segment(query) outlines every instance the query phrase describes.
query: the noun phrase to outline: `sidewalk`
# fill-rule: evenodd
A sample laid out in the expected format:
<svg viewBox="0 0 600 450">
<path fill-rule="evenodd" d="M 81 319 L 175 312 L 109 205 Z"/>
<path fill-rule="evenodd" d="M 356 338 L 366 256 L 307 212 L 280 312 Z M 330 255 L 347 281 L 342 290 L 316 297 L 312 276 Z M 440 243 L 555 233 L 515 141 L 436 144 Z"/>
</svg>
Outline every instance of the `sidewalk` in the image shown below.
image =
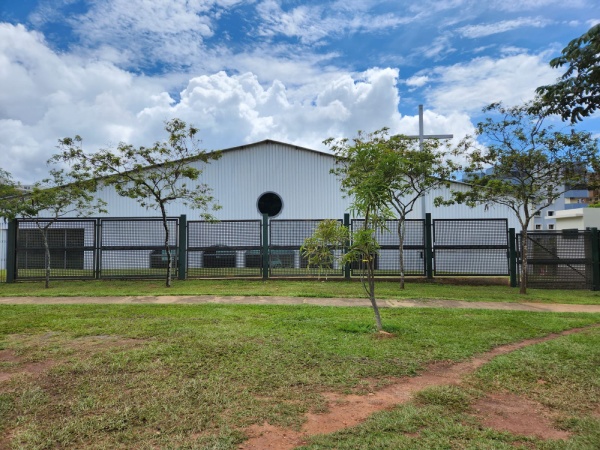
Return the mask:
<svg viewBox="0 0 600 450">
<path fill-rule="evenodd" d="M 288 305 L 298 305 L 303 304 L 323 306 L 370 307 L 369 299 L 361 298 L 316 298 L 265 296 L 204 296 L 135 296 L 113 297 L 0 297 L 0 305 L 17 304 L 156 304 L 205 304 L 209 303 L 222 304 Z M 586 305 L 523 303 L 473 302 L 446 300 L 428 300 L 414 299 L 392 300 L 377 300 L 378 307 L 403 308 L 452 308 L 475 309 L 531 311 L 538 312 L 573 312 L 600 313 L 600 305 Z"/>
</svg>

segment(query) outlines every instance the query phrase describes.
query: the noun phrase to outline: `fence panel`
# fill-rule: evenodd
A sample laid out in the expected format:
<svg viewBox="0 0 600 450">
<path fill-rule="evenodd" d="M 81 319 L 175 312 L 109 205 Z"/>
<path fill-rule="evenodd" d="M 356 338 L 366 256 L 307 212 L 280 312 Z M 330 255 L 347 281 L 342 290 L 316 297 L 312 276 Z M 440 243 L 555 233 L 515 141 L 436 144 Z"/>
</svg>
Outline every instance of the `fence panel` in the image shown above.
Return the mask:
<svg viewBox="0 0 600 450">
<path fill-rule="evenodd" d="M 509 275 L 508 245 L 508 219 L 441 219 L 433 221 L 434 275 L 499 276 Z"/>
<path fill-rule="evenodd" d="M 6 282 L 6 275 L 7 263 L 6 259 L 7 253 L 7 246 L 8 224 L 4 221 L 0 221 L 0 283 Z"/>
<path fill-rule="evenodd" d="M 380 276 L 400 276 L 400 257 L 398 228 L 400 224 L 400 220 L 389 220 L 385 222 L 385 229 L 381 229 L 376 232 L 375 237 L 380 246 L 380 250 L 375 260 L 375 275 Z M 421 276 L 425 274 L 425 238 L 424 233 L 425 221 L 418 219 L 410 219 L 405 221 L 405 235 L 403 247 L 404 261 L 404 271 L 405 275 L 419 275 Z M 356 231 L 364 227 L 364 219 L 354 219 L 350 222 L 352 231 Z M 363 269 L 362 263 L 357 262 L 352 264 L 352 275 L 358 275 Z"/>
<path fill-rule="evenodd" d="M 19 219 L 17 223 L 16 240 L 16 257 L 15 280 L 39 280 L 45 278 L 46 266 L 46 256 L 44 242 L 44 234 L 46 235 L 50 254 L 50 278 L 55 279 L 85 279 L 94 278 L 96 267 L 96 244 L 95 221 L 83 219 L 61 219 L 57 221 Z"/>
<path fill-rule="evenodd" d="M 187 228 L 187 278 L 216 277 L 262 277 L 262 239 L 261 234 L 262 224 L 260 220 L 242 220 L 240 221 L 220 221 L 216 222 L 198 221 L 188 221 Z"/>
<path fill-rule="evenodd" d="M 161 218 L 124 218 L 120 219 L 98 219 L 99 233 L 99 278 L 159 278 L 166 277 L 168 259 L 166 255 L 165 244 L 165 230 Z M 178 234 L 178 218 L 168 218 L 167 223 L 169 234 L 169 243 L 172 259 L 172 274 L 174 278 L 177 274 Z"/>
<path fill-rule="evenodd" d="M 307 259 L 301 255 L 300 248 L 303 244 L 305 239 L 313 235 L 320 222 L 327 219 L 317 219 L 313 220 L 271 220 L 269 234 L 269 257 L 270 277 L 334 277 L 343 276 L 343 266 L 339 264 L 337 260 L 341 255 L 341 251 L 334 255 L 334 262 L 332 266 L 324 268 L 309 267 Z"/>
<path fill-rule="evenodd" d="M 533 288 L 578 289 L 592 289 L 592 231 L 563 230 L 559 231 L 529 232 L 527 242 L 528 261 L 527 268 L 527 286 Z M 519 249 L 522 241 L 522 235 L 518 234 L 517 239 Z M 519 273 L 522 266 L 522 261 L 519 257 L 518 263 Z"/>
</svg>

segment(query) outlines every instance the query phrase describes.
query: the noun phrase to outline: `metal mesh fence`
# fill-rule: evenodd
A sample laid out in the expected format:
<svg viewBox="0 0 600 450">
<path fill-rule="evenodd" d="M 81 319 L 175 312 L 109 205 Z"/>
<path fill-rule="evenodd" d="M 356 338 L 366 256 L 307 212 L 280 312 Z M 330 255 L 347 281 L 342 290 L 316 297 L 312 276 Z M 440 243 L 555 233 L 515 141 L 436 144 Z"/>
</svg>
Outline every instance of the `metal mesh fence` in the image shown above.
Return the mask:
<svg viewBox="0 0 600 450">
<path fill-rule="evenodd" d="M 94 278 L 96 266 L 96 249 L 95 220 L 64 220 L 64 219 L 56 222 L 39 220 L 21 220 L 17 222 L 16 245 L 16 262 L 15 275 L 16 279 L 28 279 L 32 280 L 45 278 L 47 264 L 49 263 L 51 278 L 76 279 Z M 46 256 L 45 241 L 47 241 L 50 257 L 48 262 Z"/>
<path fill-rule="evenodd" d="M 380 246 L 380 250 L 375 259 L 375 275 L 384 276 L 399 276 L 401 272 L 400 269 L 399 232 L 400 220 L 389 220 L 385 222 L 385 229 L 378 230 L 375 234 L 375 238 Z M 404 268 L 405 275 L 424 275 L 425 271 L 425 262 L 424 221 L 410 219 L 405 221 L 405 227 L 403 248 Z M 360 219 L 353 219 L 351 222 L 351 228 L 353 232 L 363 228 L 364 226 L 364 220 Z M 352 263 L 352 275 L 357 275 L 364 269 L 360 262 Z"/>
<path fill-rule="evenodd" d="M 217 222 L 197 221 L 189 221 L 187 225 L 187 276 L 191 278 L 214 277 L 231 277 L 242 276 L 247 277 L 262 276 L 262 244 L 261 233 L 262 225 L 260 220 L 250 220 L 248 221 L 221 221 Z"/>
<path fill-rule="evenodd" d="M 168 259 L 165 247 L 165 230 L 161 219 L 99 219 L 100 246 L 99 265 L 99 278 L 157 278 L 166 277 Z M 178 236 L 178 219 L 167 219 L 171 255 L 172 276 L 177 276 Z"/>
<path fill-rule="evenodd" d="M 8 228 L 6 222 L 0 222 L 0 283 L 6 282 L 6 273 L 7 263 L 6 259 L 7 253 L 7 242 Z"/>
<path fill-rule="evenodd" d="M 579 289 L 592 289 L 592 231 L 564 230 L 552 232 L 528 232 L 527 247 L 528 258 L 527 271 L 527 286 L 534 288 Z M 522 243 L 522 235 L 517 235 L 518 249 Z M 518 259 L 519 273 L 523 262 Z"/>
<path fill-rule="evenodd" d="M 333 250 L 333 264 L 322 268 L 309 266 L 308 261 L 301 253 L 300 248 L 304 243 L 305 239 L 312 236 L 321 220 L 270 220 L 269 258 L 270 276 L 305 277 L 318 277 L 343 276 L 343 266 L 337 261 L 341 255 L 341 250 Z"/>
<path fill-rule="evenodd" d="M 494 276 L 509 275 L 508 249 L 508 221 L 504 219 L 443 219 L 445 220 L 433 220 L 434 270 L 435 275 L 462 275 L 477 276 L 481 275 Z"/>
</svg>

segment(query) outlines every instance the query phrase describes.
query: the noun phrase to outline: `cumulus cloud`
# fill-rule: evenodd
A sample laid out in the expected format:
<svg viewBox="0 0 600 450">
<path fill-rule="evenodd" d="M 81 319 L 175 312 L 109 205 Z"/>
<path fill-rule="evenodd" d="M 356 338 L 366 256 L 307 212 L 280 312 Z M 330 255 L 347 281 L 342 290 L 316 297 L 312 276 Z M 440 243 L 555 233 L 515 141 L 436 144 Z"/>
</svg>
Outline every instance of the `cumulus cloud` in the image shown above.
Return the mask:
<svg viewBox="0 0 600 450">
<path fill-rule="evenodd" d="M 311 83 L 300 86 L 275 80 L 265 84 L 252 72 L 234 75 L 222 72 L 194 77 L 189 80 L 176 101 L 166 91 L 163 79 L 138 76 L 105 62 L 89 61 L 54 52 L 49 48 L 40 34 L 28 31 L 24 27 L 1 24 L 0 29 L 0 84 L 9 88 L 0 91 L 0 152 L 3 156 L 3 167 L 25 182 L 33 181 L 46 171 L 44 163 L 55 151 L 58 138 L 78 134 L 83 137 L 85 148 L 92 150 L 116 145 L 120 140 L 142 146 L 162 138 L 163 121 L 177 116 L 200 127 L 205 149 L 221 148 L 269 138 L 322 149 L 322 140 L 330 136 L 350 136 L 360 129 L 371 131 L 384 126 L 397 129 L 400 123 L 397 69 L 376 68 L 360 73 L 326 74 L 321 78 L 315 73 Z"/>
</svg>

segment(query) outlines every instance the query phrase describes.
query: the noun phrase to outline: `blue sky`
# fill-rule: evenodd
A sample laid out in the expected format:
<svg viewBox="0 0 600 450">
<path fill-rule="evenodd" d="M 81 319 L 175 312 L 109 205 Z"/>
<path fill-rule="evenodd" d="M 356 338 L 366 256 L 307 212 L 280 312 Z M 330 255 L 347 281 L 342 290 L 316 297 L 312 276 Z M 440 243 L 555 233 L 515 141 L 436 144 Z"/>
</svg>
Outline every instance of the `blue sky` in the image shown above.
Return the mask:
<svg viewBox="0 0 600 450">
<path fill-rule="evenodd" d="M 353 0 L 337 1 L 261 0 L 0 0 L 0 165 L 26 184 L 41 179 L 47 171 L 45 160 L 55 152 L 58 138 L 80 134 L 88 151 L 116 145 L 120 140 L 143 146 L 162 138 L 163 122 L 176 116 L 200 128 L 204 149 L 224 148 L 269 138 L 323 150 L 322 141 L 329 137 L 353 136 L 358 130 L 372 131 L 387 125 L 393 132 L 417 133 L 417 105 L 425 104 L 425 124 L 427 133 L 453 133 L 458 139 L 473 131 L 482 107 L 497 100 L 514 105 L 531 99 L 537 86 L 553 82 L 562 72 L 550 68 L 547 63 L 570 41 L 600 21 L 600 3 L 596 0 L 471 0 L 423 1 Z M 598 135 L 600 120 L 596 115 L 580 125 Z"/>
</svg>

